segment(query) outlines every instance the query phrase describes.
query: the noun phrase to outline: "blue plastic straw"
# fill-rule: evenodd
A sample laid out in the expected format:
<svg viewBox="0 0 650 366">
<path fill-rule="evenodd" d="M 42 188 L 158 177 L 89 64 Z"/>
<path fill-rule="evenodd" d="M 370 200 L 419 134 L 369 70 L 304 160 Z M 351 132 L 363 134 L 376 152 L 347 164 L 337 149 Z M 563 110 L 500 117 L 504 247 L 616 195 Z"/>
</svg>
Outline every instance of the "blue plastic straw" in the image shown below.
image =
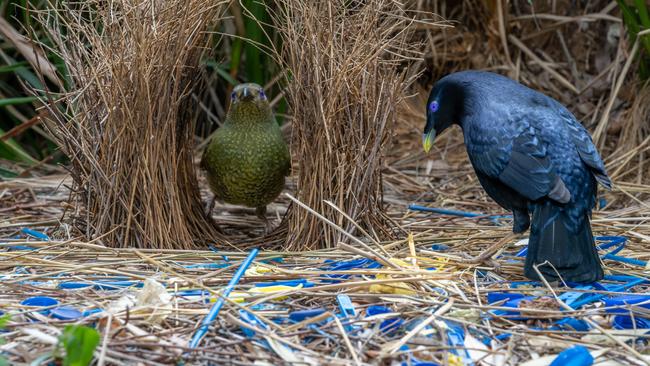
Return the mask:
<svg viewBox="0 0 650 366">
<path fill-rule="evenodd" d="M 189 347 L 193 349 L 197 347 L 200 342 L 207 332 L 211 323 L 215 320 L 218 314 L 230 293 L 238 283 L 243 276 L 248 267 L 251 265 L 259 251 L 256 247 L 250 253 L 239 268 L 212 307 L 209 312 L 203 320 L 201 325 L 194 335 L 190 343 Z"/>
</svg>

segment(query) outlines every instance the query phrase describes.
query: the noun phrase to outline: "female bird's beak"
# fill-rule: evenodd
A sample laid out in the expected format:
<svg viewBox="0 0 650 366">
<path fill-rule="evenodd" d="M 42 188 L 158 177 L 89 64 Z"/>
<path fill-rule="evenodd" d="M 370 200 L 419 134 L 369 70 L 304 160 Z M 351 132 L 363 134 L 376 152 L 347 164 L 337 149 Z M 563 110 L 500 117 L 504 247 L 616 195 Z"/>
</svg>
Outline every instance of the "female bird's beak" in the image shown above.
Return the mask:
<svg viewBox="0 0 650 366">
<path fill-rule="evenodd" d="M 425 153 L 428 153 L 432 146 L 436 135 L 436 131 L 432 128 L 429 132 L 423 134 L 423 146 Z"/>
</svg>

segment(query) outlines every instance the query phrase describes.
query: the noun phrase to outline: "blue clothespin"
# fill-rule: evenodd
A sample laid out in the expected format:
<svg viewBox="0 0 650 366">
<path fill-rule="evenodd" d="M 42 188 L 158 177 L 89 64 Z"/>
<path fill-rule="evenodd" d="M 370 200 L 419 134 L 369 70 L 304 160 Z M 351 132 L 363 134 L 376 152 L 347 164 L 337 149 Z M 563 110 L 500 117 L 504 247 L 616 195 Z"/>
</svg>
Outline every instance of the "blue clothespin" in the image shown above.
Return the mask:
<svg viewBox="0 0 650 366">
<path fill-rule="evenodd" d="M 356 317 L 356 311 L 354 305 L 353 305 L 349 296 L 345 294 L 337 294 L 337 300 L 341 313 L 340 317 L 345 320 L 347 320 L 348 325 L 343 325 L 347 332 L 351 332 L 356 328 L 348 323 Z"/>
<path fill-rule="evenodd" d="M 202 322 L 200 327 L 195 333 L 189 345 L 189 348 L 196 348 L 207 332 L 211 324 L 217 317 L 226 299 L 241 279 L 250 265 L 251 265 L 259 250 L 255 247 L 249 254 L 222 292 Z"/>
</svg>

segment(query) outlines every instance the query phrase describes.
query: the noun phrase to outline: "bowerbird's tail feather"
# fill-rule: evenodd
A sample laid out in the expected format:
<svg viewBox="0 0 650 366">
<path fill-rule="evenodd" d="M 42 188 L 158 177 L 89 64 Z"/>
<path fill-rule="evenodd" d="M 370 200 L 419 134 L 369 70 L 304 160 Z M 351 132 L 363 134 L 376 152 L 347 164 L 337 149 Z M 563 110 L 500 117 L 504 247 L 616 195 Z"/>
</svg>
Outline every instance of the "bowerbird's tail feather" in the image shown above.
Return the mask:
<svg viewBox="0 0 650 366">
<path fill-rule="evenodd" d="M 604 275 L 592 233 L 589 218 L 586 213 L 578 230 L 568 230 L 566 223 L 568 217 L 561 207 L 551 202 L 544 202 L 536 206 L 533 215 L 527 255 L 524 270 L 526 276 L 533 279 L 540 279 L 533 266 L 547 261 L 553 265 L 541 265 L 537 268 L 547 280 L 552 281 L 558 280 L 558 272 L 564 281 L 588 283 L 597 281 L 602 279 Z"/>
</svg>

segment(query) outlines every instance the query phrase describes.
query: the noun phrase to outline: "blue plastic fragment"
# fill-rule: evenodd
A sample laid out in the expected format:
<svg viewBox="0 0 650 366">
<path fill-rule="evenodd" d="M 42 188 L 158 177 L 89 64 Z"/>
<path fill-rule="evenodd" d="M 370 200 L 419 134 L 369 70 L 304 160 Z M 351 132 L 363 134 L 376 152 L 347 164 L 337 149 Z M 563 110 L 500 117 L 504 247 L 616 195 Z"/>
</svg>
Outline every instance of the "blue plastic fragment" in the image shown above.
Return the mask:
<svg viewBox="0 0 650 366">
<path fill-rule="evenodd" d="M 448 343 L 452 348 L 451 352 L 462 358 L 464 365 L 473 365 L 472 359 L 467 350 L 464 341 L 465 337 L 465 333 L 463 328 L 451 322 L 447 321 L 446 322 L 448 328 L 446 332 L 447 336 Z"/>
<path fill-rule="evenodd" d="M 598 201 L 599 203 L 599 209 L 603 209 L 607 204 L 607 200 L 605 198 L 601 197 L 601 199 L 600 197 Z"/>
<path fill-rule="evenodd" d="M 464 217 L 484 217 L 489 219 L 498 225 L 501 218 L 512 218 L 512 215 L 488 215 L 484 214 L 465 211 L 455 210 L 431 207 L 427 207 L 419 205 L 412 204 L 408 206 L 409 210 L 417 211 L 430 212 L 446 215 Z"/>
<path fill-rule="evenodd" d="M 21 231 L 22 233 L 35 238 L 45 241 L 50 241 L 50 240 L 49 236 L 41 232 L 27 228 L 22 228 Z"/>
<path fill-rule="evenodd" d="M 245 310 L 241 309 L 239 311 L 240 319 L 246 323 L 250 324 L 250 325 L 263 330 L 268 330 L 268 326 L 261 320 L 253 314 Z M 256 333 L 255 331 L 246 327 L 240 326 L 241 329 L 245 336 L 249 338 L 254 338 Z"/>
<path fill-rule="evenodd" d="M 556 327 L 562 330 L 573 330 L 583 332 L 589 331 L 591 328 L 587 322 L 583 320 L 574 318 L 567 317 L 555 322 Z"/>
<path fill-rule="evenodd" d="M 232 264 L 226 263 L 196 263 L 198 264 L 187 265 L 183 266 L 183 268 L 190 269 L 217 269 L 226 268 L 230 266 Z"/>
<path fill-rule="evenodd" d="M 632 317 L 628 315 L 616 315 L 613 320 L 612 324 L 615 329 L 646 329 L 650 328 L 650 319 L 639 317 Z"/>
<path fill-rule="evenodd" d="M 92 315 L 95 314 L 103 312 L 103 309 L 99 308 L 92 308 L 94 309 L 85 310 L 82 314 L 83 317 L 87 317 Z"/>
<path fill-rule="evenodd" d="M 311 309 L 295 311 L 289 313 L 289 319 L 292 321 L 296 322 L 300 322 L 306 319 L 318 316 L 326 312 L 326 309 L 322 308 L 314 308 L 316 309 Z"/>
<path fill-rule="evenodd" d="M 116 290 L 131 287 L 141 288 L 145 285 L 141 282 L 135 281 L 98 281 L 94 283 L 94 288 L 98 290 Z"/>
<path fill-rule="evenodd" d="M 619 292 L 624 291 L 635 286 L 646 282 L 646 280 L 642 278 L 638 278 L 625 283 L 620 285 L 610 286 L 607 287 L 607 290 L 613 292 Z M 591 295 L 583 297 L 573 303 L 572 308 L 577 309 L 587 304 L 592 303 L 601 299 L 606 296 L 603 294 L 591 294 Z"/>
<path fill-rule="evenodd" d="M 487 294 L 487 300 L 488 304 L 492 304 L 503 300 L 511 300 L 524 297 L 524 295 L 520 293 L 497 292 L 496 292 L 492 292 Z"/>
<path fill-rule="evenodd" d="M 579 345 L 566 349 L 559 354 L 552 362 L 549 366 L 589 366 L 593 364 L 594 360 L 589 351 L 586 347 Z"/>
<path fill-rule="evenodd" d="M 431 246 L 431 250 L 434 251 L 444 251 L 449 250 L 450 247 L 448 245 L 442 244 L 432 244 Z"/>
<path fill-rule="evenodd" d="M 70 306 L 62 306 L 50 310 L 50 316 L 57 319 L 64 320 L 74 320 L 83 317 L 83 313 L 75 308 Z"/>
<path fill-rule="evenodd" d="M 281 286 L 287 286 L 294 287 L 302 285 L 303 288 L 313 287 L 314 285 L 313 283 L 305 279 L 297 279 L 293 280 L 288 280 L 269 282 L 263 282 L 255 283 L 253 287 L 260 287 Z"/>
<path fill-rule="evenodd" d="M 93 285 L 89 283 L 79 282 L 60 282 L 57 287 L 60 289 L 74 290 L 75 289 L 82 289 L 91 287 Z"/>
<path fill-rule="evenodd" d="M 403 318 L 396 317 L 382 321 L 379 328 L 381 332 L 390 335 L 400 327 L 404 322 Z M 369 317 L 380 314 L 393 313 L 389 308 L 379 305 L 370 305 L 366 310 L 366 316 Z"/>
<path fill-rule="evenodd" d="M 21 245 L 15 245 L 11 246 L 8 246 L 7 249 L 9 251 L 32 251 L 37 249 L 36 247 Z"/>
<path fill-rule="evenodd" d="M 650 309 L 650 295 L 638 294 L 630 294 L 628 295 L 618 296 L 616 297 L 606 298 L 603 300 L 608 313 L 623 314 L 629 314 L 630 310 L 628 305 L 633 305 L 644 308 Z M 609 308 L 611 307 L 619 307 L 617 308 Z"/>
</svg>

